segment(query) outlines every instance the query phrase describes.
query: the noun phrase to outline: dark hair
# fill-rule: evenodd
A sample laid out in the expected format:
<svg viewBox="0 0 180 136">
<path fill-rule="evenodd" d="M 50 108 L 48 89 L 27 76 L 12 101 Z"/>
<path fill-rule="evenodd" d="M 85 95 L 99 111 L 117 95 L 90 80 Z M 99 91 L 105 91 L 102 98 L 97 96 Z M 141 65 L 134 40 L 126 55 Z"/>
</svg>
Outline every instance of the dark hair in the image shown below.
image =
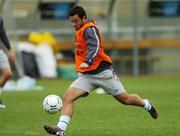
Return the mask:
<svg viewBox="0 0 180 136">
<path fill-rule="evenodd" d="M 69 14 L 71 16 L 73 16 L 77 14 L 81 19 L 85 16 L 86 19 L 87 17 L 85 10 L 80 6 L 76 5 L 70 9 Z"/>
</svg>

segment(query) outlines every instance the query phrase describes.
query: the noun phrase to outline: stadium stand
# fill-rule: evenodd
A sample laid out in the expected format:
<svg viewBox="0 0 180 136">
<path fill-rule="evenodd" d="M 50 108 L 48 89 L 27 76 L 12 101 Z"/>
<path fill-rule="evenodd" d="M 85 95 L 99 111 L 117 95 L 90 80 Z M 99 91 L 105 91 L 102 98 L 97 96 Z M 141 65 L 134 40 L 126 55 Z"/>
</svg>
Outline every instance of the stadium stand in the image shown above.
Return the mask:
<svg viewBox="0 0 180 136">
<path fill-rule="evenodd" d="M 178 65 L 180 58 L 179 56 L 180 52 L 180 26 L 179 24 L 180 18 L 179 14 L 171 17 L 167 16 L 155 16 L 150 15 L 150 8 L 152 4 L 150 0 L 137 0 L 135 4 L 132 1 L 120 0 L 65 0 L 12 0 L 14 1 L 7 0 L 0 0 L 1 9 L 1 13 L 5 18 L 8 34 L 12 39 L 12 43 L 24 40 L 27 40 L 28 34 L 33 31 L 42 32 L 50 32 L 57 38 L 60 52 L 62 53 L 66 53 L 70 56 L 65 55 L 61 62 L 72 63 L 73 59 L 71 54 L 73 47 L 74 32 L 68 19 L 42 19 L 40 15 L 41 11 L 39 7 L 41 4 L 49 2 L 64 3 L 76 3 L 86 7 L 89 18 L 95 18 L 102 31 L 106 51 L 110 54 L 114 62 L 115 68 L 119 73 L 133 73 L 133 64 L 134 58 L 133 54 L 134 46 L 134 31 L 136 27 L 136 41 L 139 53 L 138 59 L 139 61 L 139 67 L 140 73 L 175 73 L 180 72 L 180 65 Z M 154 2 L 161 2 L 158 0 L 154 0 Z M 136 18 L 133 16 L 136 11 Z"/>
</svg>

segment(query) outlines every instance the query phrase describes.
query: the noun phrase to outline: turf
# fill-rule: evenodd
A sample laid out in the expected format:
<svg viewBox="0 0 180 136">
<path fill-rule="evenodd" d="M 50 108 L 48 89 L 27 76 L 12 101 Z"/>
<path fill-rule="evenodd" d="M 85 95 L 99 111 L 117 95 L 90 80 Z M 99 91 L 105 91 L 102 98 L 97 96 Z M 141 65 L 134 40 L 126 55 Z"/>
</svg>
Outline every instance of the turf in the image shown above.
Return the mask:
<svg viewBox="0 0 180 136">
<path fill-rule="evenodd" d="M 122 78 L 121 80 L 124 85 L 129 93 L 138 93 L 141 97 L 150 99 L 157 107 L 159 114 L 159 118 L 156 120 L 152 119 L 148 113 L 144 109 L 137 107 L 129 106 L 125 106 L 115 101 L 111 96 L 107 95 L 101 95 L 93 93 L 88 96 L 90 97 L 79 99 L 75 105 L 75 112 L 72 120 L 68 128 L 66 135 L 69 136 L 135 136 L 180 136 L 180 130 L 179 132 L 180 124 L 180 77 L 169 77 L 166 76 L 162 77 L 156 77 Z M 72 80 L 39 80 L 37 83 L 45 88 L 43 91 L 5 92 L 3 94 L 3 99 L 6 104 L 7 108 L 5 109 L 0 109 L 0 136 L 49 136 L 43 129 L 43 124 L 56 124 L 58 120 L 59 116 L 58 114 L 51 115 L 45 112 L 42 107 L 42 102 L 45 96 L 52 93 L 60 95 L 62 97 L 64 92 L 68 87 Z"/>
</svg>

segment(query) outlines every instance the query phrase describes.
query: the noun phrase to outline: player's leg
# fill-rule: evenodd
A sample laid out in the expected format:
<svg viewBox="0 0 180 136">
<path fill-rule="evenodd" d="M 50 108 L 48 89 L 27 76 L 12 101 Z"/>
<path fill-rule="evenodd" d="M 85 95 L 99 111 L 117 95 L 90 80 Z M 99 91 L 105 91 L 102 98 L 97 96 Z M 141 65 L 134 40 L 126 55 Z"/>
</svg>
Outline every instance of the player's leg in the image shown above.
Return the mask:
<svg viewBox="0 0 180 136">
<path fill-rule="evenodd" d="M 103 72 L 99 75 L 97 76 L 102 77 L 108 76 L 110 78 L 105 79 L 105 77 L 103 80 L 99 79 L 99 80 L 97 79 L 98 84 L 100 84 L 102 88 L 104 88 L 105 91 L 110 94 L 118 101 L 123 104 L 128 105 L 133 105 L 143 107 L 150 113 L 153 118 L 157 118 L 158 115 L 157 114 L 156 110 L 152 104 L 148 100 L 144 100 L 141 98 L 136 94 L 128 94 L 126 90 L 124 88 L 122 84 L 119 79 L 114 72 L 110 70 L 107 70 Z"/>
<path fill-rule="evenodd" d="M 1 89 L 7 81 L 12 75 L 11 69 L 7 67 L 8 68 L 3 68 L 2 70 L 2 74 L 0 78 L 0 108 L 5 108 L 6 106 L 2 103 L 2 99 L 1 96 L 2 98 L 1 92 L 2 94 L 2 89 Z"/>
<path fill-rule="evenodd" d="M 94 86 L 89 82 L 87 78 L 85 78 L 82 76 L 81 76 L 73 82 L 69 88 L 64 94 L 63 101 L 63 105 L 61 111 L 61 116 L 60 116 L 58 124 L 55 126 L 53 126 L 45 125 L 44 128 L 48 133 L 56 135 L 63 136 L 72 117 L 74 109 L 74 102 L 79 98 L 83 96 L 84 96 L 88 95 L 89 91 L 93 90 Z"/>
<path fill-rule="evenodd" d="M 0 87 L 3 87 L 4 85 L 7 81 L 12 75 L 12 73 L 9 62 L 7 56 L 1 48 L 0 51 L 0 67 L 2 74 L 0 78 Z"/>
<path fill-rule="evenodd" d="M 142 99 L 136 94 L 129 94 L 126 92 L 124 92 L 118 95 L 113 96 L 116 100 L 123 104 L 128 105 L 132 105 L 144 107 L 145 104 L 143 99 Z"/>
<path fill-rule="evenodd" d="M 0 51 L 0 67 L 1 71 L 0 84 L 0 108 L 5 108 L 5 105 L 2 103 L 1 96 L 2 98 L 1 93 L 2 90 L 1 89 L 5 84 L 10 77 L 12 76 L 12 72 L 10 67 L 8 59 L 5 53 L 1 50 Z"/>
<path fill-rule="evenodd" d="M 144 107 L 144 109 L 148 111 L 152 117 L 152 118 L 156 119 L 158 116 L 158 114 L 155 108 L 149 100 L 140 98 L 137 94 L 129 94 L 126 92 L 122 92 L 124 93 L 114 96 L 113 96 L 116 100 L 123 104 L 128 105 L 132 105 L 137 106 Z"/>
<path fill-rule="evenodd" d="M 62 107 L 60 119 L 57 125 L 59 128 L 65 131 L 69 122 L 72 117 L 74 110 L 74 104 L 75 100 L 76 100 L 81 97 L 86 95 L 88 93 L 78 88 L 72 87 L 70 87 L 65 93 L 63 99 L 63 105 Z"/>
<path fill-rule="evenodd" d="M 81 97 L 88 95 L 86 94 L 88 93 L 78 88 L 72 87 L 71 87 L 64 93 L 63 102 L 63 106 L 61 112 L 62 115 L 66 115 L 70 117 L 71 118 L 73 114 L 74 105 L 74 101 Z"/>
<path fill-rule="evenodd" d="M 57 126 L 53 126 L 45 125 L 44 128 L 48 133 L 61 136 L 64 136 L 64 134 L 71 119 L 73 114 L 74 108 L 74 104 L 75 100 L 79 99 L 78 98 L 87 94 L 88 93 L 80 89 L 72 87 L 70 87 L 65 93 L 63 99 L 63 105 L 61 111 L 61 115 L 58 123 Z"/>
<path fill-rule="evenodd" d="M 7 68 L 2 68 L 1 72 L 2 70 L 2 74 L 0 78 L 0 87 L 3 87 L 5 84 L 9 79 L 12 75 L 12 71 L 11 71 L 10 67 L 5 67 Z"/>
</svg>

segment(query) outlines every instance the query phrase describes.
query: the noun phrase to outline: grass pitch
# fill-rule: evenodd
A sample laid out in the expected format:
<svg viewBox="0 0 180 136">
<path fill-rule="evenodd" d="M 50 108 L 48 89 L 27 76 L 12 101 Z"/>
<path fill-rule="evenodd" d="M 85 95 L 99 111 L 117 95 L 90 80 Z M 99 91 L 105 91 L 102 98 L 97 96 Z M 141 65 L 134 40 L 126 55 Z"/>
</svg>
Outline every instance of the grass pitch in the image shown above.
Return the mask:
<svg viewBox="0 0 180 136">
<path fill-rule="evenodd" d="M 180 77 L 168 77 L 150 77 L 128 78 L 120 78 L 129 93 L 136 93 L 143 98 L 147 98 L 151 100 L 157 107 L 159 114 L 159 118 L 156 120 L 152 119 L 149 114 L 143 109 L 138 107 L 130 106 L 125 106 L 121 104 L 114 100 L 111 96 L 107 95 L 101 95 L 93 93 L 88 96 L 89 97 L 79 99 L 75 105 L 75 112 L 72 120 L 68 128 L 66 135 L 69 136 L 135 136 L 180 136 L 180 130 L 179 132 L 180 124 Z M 51 115 L 45 112 L 42 107 L 42 102 L 45 96 L 52 93 L 60 95 L 62 98 L 64 90 L 66 90 L 72 81 L 73 80 L 39 80 L 37 85 L 41 85 L 45 87 L 44 91 L 4 92 L 3 95 L 3 100 L 6 104 L 7 108 L 5 109 L 0 109 L 0 136 L 49 136 L 43 129 L 43 125 L 48 123 L 54 125 L 57 123 L 59 116 L 58 114 Z"/>
</svg>

